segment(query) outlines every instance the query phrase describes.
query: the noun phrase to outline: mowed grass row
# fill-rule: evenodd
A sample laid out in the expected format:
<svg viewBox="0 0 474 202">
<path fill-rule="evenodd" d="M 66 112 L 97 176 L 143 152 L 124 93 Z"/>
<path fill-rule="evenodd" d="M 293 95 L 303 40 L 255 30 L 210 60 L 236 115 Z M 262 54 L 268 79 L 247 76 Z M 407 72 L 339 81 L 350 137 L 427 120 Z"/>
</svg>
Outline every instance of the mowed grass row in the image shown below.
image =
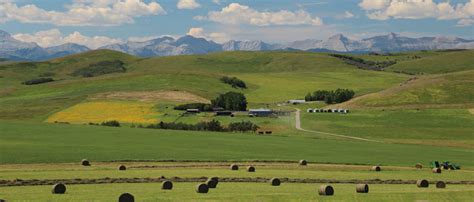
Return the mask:
<svg viewBox="0 0 474 202">
<path fill-rule="evenodd" d="M 352 165 L 318 164 L 309 163 L 307 166 L 300 166 L 296 163 L 272 163 L 250 162 L 174 162 L 170 163 L 162 162 L 115 162 L 111 163 L 97 162 L 91 162 L 92 166 L 83 166 L 78 163 L 56 164 L 10 164 L 0 165 L 0 180 L 11 180 L 20 179 L 24 180 L 33 179 L 78 179 L 121 178 L 157 178 L 161 176 L 168 178 L 178 177 L 183 178 L 195 178 L 216 176 L 222 178 L 270 178 L 274 177 L 296 179 L 321 179 L 344 180 L 415 180 L 424 179 L 432 181 L 440 180 L 447 181 L 474 181 L 474 167 L 463 167 L 462 170 L 445 170 L 440 174 L 433 173 L 427 162 L 422 169 L 417 169 L 413 166 L 409 167 L 404 167 L 382 166 L 382 172 L 376 172 L 371 170 L 372 166 Z M 235 171 L 228 169 L 231 163 L 239 165 L 239 170 Z M 247 172 L 246 167 L 250 165 L 256 167 L 256 172 Z M 119 165 L 125 165 L 128 170 L 122 171 L 118 170 Z"/>
<path fill-rule="evenodd" d="M 321 139 L 314 137 L 258 136 L 250 134 L 178 131 L 124 128 L 112 128 L 95 126 L 49 124 L 8 122 L 1 121 L 0 126 L 2 133 L 0 137 L 0 160 L 2 164 L 13 163 L 76 162 L 80 159 L 87 158 L 94 161 L 102 161 L 126 159 L 189 160 L 209 160 L 213 161 L 236 160 L 293 160 L 306 159 L 312 162 L 324 162 L 333 163 L 397 165 L 412 166 L 418 162 L 425 163 L 435 160 L 448 160 L 464 166 L 473 166 L 472 156 L 474 152 L 472 149 L 414 145 L 392 144 L 356 141 Z"/>
<path fill-rule="evenodd" d="M 421 144 L 456 147 L 469 148 L 474 148 L 474 115 L 466 109 L 405 109 L 386 110 L 378 109 L 352 110 L 349 114 L 329 113 L 307 113 L 306 108 L 313 105 L 301 105 L 302 127 L 306 129 L 340 134 L 380 140 L 391 142 L 413 144 Z"/>
<path fill-rule="evenodd" d="M 139 184 L 135 183 L 133 184 L 112 184 L 90 185 L 69 185 L 65 194 L 51 194 L 51 186 L 6 187 L 0 187 L 0 197 L 12 201 L 23 200 L 46 201 L 86 201 L 90 200 L 99 201 L 117 201 L 119 196 L 123 193 L 132 193 L 137 201 L 154 201 L 158 200 L 163 201 L 208 201 L 212 200 L 229 201 L 470 201 L 474 196 L 474 186 L 470 185 L 449 185 L 444 189 L 437 189 L 432 185 L 428 188 L 417 188 L 416 185 L 370 185 L 368 194 L 361 194 L 355 193 L 355 185 L 351 184 L 333 184 L 335 192 L 334 196 L 319 196 L 317 190 L 321 184 L 296 184 L 284 183 L 280 186 L 271 186 L 267 183 L 219 183 L 217 189 L 212 189 L 206 194 L 199 194 L 195 192 L 195 187 L 198 183 L 174 183 L 173 190 L 161 190 L 159 183 L 151 183 Z"/>
</svg>

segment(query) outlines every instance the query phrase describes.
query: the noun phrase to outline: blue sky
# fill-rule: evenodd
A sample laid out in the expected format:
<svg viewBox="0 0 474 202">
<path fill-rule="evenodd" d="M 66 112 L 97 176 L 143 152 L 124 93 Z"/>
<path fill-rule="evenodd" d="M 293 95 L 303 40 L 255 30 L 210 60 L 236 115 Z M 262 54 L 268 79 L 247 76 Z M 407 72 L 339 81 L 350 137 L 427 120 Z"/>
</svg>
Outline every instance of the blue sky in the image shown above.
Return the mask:
<svg viewBox="0 0 474 202">
<path fill-rule="evenodd" d="M 247 40 L 261 40 L 269 42 L 285 42 L 310 38 L 323 39 L 335 34 L 342 33 L 352 38 L 361 38 L 393 32 L 408 36 L 457 36 L 467 38 L 474 38 L 474 0 L 302 0 L 152 0 L 0 0 L 0 29 L 9 32 L 16 38 L 20 40 L 36 42 L 42 46 L 50 46 L 65 42 L 73 42 L 83 44 L 93 48 L 106 44 L 126 41 L 130 39 L 138 41 L 164 35 L 178 36 L 189 34 L 222 42 L 230 39 Z"/>
</svg>

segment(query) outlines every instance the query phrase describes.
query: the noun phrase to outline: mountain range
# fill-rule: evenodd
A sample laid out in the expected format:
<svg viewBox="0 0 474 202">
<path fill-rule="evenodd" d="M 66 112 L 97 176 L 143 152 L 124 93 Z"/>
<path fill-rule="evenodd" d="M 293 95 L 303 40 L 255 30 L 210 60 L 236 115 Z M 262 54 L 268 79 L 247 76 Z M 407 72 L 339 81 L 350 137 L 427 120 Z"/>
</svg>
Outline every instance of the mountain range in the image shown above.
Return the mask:
<svg viewBox="0 0 474 202">
<path fill-rule="evenodd" d="M 180 55 L 201 54 L 224 51 L 262 51 L 285 50 L 294 50 L 316 52 L 366 53 L 369 52 L 394 52 L 424 50 L 451 49 L 474 49 L 474 40 L 469 40 L 456 37 L 430 37 L 412 38 L 399 35 L 394 33 L 386 35 L 376 36 L 360 40 L 356 40 L 350 39 L 341 34 L 334 35 L 325 40 L 309 39 L 296 41 L 284 44 L 272 44 L 257 40 L 253 41 L 241 41 L 231 40 L 223 44 L 219 44 L 212 41 L 187 35 L 179 38 L 174 38 L 166 36 L 142 42 L 135 42 L 129 41 L 125 43 L 107 45 L 99 48 L 114 50 L 138 56 L 145 57 Z M 11 60 L 44 60 L 89 51 L 88 47 L 81 45 L 70 43 L 52 47 L 45 48 L 41 47 L 35 43 L 30 43 L 17 40 L 8 33 L 4 31 L 0 30 L 0 58 L 5 58 Z"/>
</svg>

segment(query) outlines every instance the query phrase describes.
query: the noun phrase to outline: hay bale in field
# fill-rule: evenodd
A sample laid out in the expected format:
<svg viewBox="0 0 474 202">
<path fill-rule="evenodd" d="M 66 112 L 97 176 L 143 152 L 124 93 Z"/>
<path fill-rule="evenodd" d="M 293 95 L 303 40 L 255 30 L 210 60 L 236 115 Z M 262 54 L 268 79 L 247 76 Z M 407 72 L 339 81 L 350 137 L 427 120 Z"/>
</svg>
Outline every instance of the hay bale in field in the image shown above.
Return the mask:
<svg viewBox="0 0 474 202">
<path fill-rule="evenodd" d="M 281 182 L 279 178 L 271 178 L 270 183 L 272 186 L 280 186 Z"/>
<path fill-rule="evenodd" d="M 82 159 L 81 162 L 82 165 L 85 166 L 91 166 L 90 162 L 88 162 L 90 161 L 86 159 Z"/>
<path fill-rule="evenodd" d="M 127 169 L 125 165 L 121 165 L 117 168 L 121 171 L 123 171 Z"/>
<path fill-rule="evenodd" d="M 443 181 L 438 181 L 436 184 L 436 188 L 446 188 L 446 183 Z"/>
<path fill-rule="evenodd" d="M 65 185 L 61 183 L 56 183 L 58 184 L 54 184 L 52 187 L 52 193 L 55 194 L 64 194 L 66 191 L 66 187 Z"/>
<path fill-rule="evenodd" d="M 208 185 L 204 183 L 200 183 L 202 184 L 198 184 L 196 187 L 196 192 L 199 193 L 208 193 L 209 189 Z"/>
<path fill-rule="evenodd" d="M 304 160 L 300 160 L 299 163 L 299 165 L 306 166 L 307 165 L 307 161 L 303 159 Z"/>
<path fill-rule="evenodd" d="M 162 190 L 172 190 L 173 186 L 173 183 L 170 181 L 163 181 L 161 187 Z"/>
<path fill-rule="evenodd" d="M 418 163 L 414 166 L 418 169 L 422 169 L 423 167 L 421 163 Z"/>
<path fill-rule="evenodd" d="M 381 171 L 381 167 L 379 166 L 374 166 L 373 165 L 372 170 L 377 172 Z"/>
<path fill-rule="evenodd" d="M 429 182 L 427 180 L 423 179 L 421 180 L 417 180 L 417 186 L 421 188 L 425 188 L 429 187 Z"/>
<path fill-rule="evenodd" d="M 255 167 L 253 166 L 248 166 L 247 169 L 248 172 L 255 172 Z"/>
<path fill-rule="evenodd" d="M 239 166 L 235 164 L 231 164 L 230 167 L 231 170 L 239 170 Z"/>
<path fill-rule="evenodd" d="M 367 193 L 369 192 L 369 188 L 368 184 L 357 184 L 356 187 L 356 192 L 359 193 Z"/>
<path fill-rule="evenodd" d="M 319 195 L 324 195 L 329 196 L 334 195 L 334 190 L 332 186 L 328 185 L 321 185 L 318 191 Z"/>
<path fill-rule="evenodd" d="M 440 174 L 442 172 L 441 168 L 433 168 L 432 171 L 434 173 Z"/>
<path fill-rule="evenodd" d="M 212 177 L 208 179 L 207 178 L 206 183 L 209 188 L 210 189 L 214 189 L 218 186 L 216 185 L 219 184 L 219 181 L 217 177 Z"/>
<path fill-rule="evenodd" d="M 133 195 L 129 193 L 124 193 L 120 195 L 119 198 L 119 202 L 134 202 L 134 200 L 135 200 Z"/>
</svg>

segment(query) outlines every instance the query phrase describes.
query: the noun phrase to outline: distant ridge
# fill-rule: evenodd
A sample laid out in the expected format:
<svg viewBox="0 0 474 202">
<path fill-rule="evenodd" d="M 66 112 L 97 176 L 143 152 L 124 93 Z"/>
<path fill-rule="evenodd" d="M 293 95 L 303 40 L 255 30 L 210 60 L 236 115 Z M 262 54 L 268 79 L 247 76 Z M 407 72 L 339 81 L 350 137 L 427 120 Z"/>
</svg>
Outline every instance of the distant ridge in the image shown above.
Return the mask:
<svg viewBox="0 0 474 202">
<path fill-rule="evenodd" d="M 129 41 L 125 43 L 113 44 L 98 48 L 118 51 L 142 57 L 205 54 L 214 52 L 227 51 L 275 51 L 279 50 L 292 51 L 324 52 L 343 53 L 358 53 L 379 52 L 384 53 L 423 50 L 454 49 L 474 49 L 474 40 L 469 40 L 456 37 L 430 37 L 412 38 L 393 33 L 385 35 L 376 36 L 360 40 L 353 40 L 341 34 L 334 35 L 325 40 L 309 39 L 296 41 L 285 44 L 270 44 L 259 40 L 249 41 L 243 41 L 231 40 L 222 44 L 202 38 L 198 38 L 188 35 L 177 38 L 166 36 L 142 42 L 135 42 Z M 5 58 L 11 60 L 45 60 L 88 51 L 91 50 L 85 46 L 69 43 L 53 47 L 43 48 L 34 43 L 23 42 L 15 39 L 7 32 L 0 30 L 0 58 Z"/>
</svg>

